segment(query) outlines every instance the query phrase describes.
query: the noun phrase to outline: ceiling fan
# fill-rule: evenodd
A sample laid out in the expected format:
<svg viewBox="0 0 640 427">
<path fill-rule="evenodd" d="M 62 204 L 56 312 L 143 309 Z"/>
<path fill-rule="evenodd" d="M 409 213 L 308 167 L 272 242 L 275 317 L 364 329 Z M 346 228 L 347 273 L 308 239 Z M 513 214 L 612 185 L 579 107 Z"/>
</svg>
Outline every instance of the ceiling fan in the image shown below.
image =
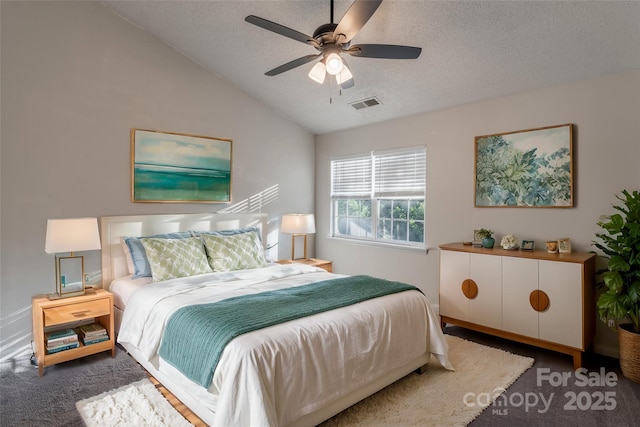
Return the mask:
<svg viewBox="0 0 640 427">
<path fill-rule="evenodd" d="M 383 0 L 355 0 L 338 24 L 333 23 L 333 0 L 331 0 L 331 23 L 321 25 L 314 32 L 312 37 L 295 30 L 262 18 L 252 15 L 246 16 L 245 21 L 265 29 L 295 40 L 312 46 L 317 49 L 320 53 L 301 57 L 266 72 L 266 76 L 274 76 L 320 58 L 319 62 L 309 71 L 309 77 L 319 83 L 323 83 L 327 73 L 334 76 L 338 84 L 344 89 L 352 87 L 354 83 L 352 74 L 341 55 L 343 53 L 356 57 L 371 58 L 406 59 L 414 59 L 419 57 L 422 49 L 418 47 L 380 44 L 370 44 L 350 45 L 353 38 L 362 28 L 372 16 L 381 4 Z"/>
</svg>

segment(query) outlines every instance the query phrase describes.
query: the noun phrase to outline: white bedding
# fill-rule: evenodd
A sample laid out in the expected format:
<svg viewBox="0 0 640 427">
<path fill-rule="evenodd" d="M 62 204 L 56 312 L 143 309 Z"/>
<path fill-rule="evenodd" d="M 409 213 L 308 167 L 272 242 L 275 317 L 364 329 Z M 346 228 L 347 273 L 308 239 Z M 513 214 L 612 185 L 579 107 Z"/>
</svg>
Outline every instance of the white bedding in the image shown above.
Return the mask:
<svg viewBox="0 0 640 427">
<path fill-rule="evenodd" d="M 245 334 L 231 341 L 224 351 L 208 390 L 188 380 L 156 355 L 167 319 L 176 309 L 190 304 L 215 302 L 229 297 L 306 284 L 339 276 L 302 264 L 287 264 L 258 269 L 209 274 L 154 283 L 142 286 L 128 297 L 117 342 L 136 347 L 145 360 L 154 362 L 159 369 L 186 387 L 191 395 L 215 412 L 214 426 L 266 426 L 287 425 L 428 352 L 433 353 L 444 367 L 452 369 L 447 358 L 447 345 L 439 326 L 439 320 L 422 294 L 416 291 L 404 292 L 370 300 L 341 309 L 326 312 Z"/>
</svg>

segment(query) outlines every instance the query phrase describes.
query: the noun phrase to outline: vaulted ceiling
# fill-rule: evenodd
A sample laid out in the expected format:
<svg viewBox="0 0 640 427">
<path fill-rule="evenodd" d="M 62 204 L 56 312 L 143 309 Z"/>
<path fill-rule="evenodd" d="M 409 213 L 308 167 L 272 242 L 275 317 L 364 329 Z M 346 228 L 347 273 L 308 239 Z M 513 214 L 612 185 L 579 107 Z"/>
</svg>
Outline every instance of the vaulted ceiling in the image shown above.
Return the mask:
<svg viewBox="0 0 640 427">
<path fill-rule="evenodd" d="M 321 85 L 309 79 L 307 75 L 314 61 L 273 77 L 265 76 L 265 72 L 294 59 L 317 52 L 313 47 L 245 22 L 245 16 L 255 15 L 309 35 L 319 26 L 330 22 L 330 0 L 250 1 L 239 0 L 231 1 L 104 1 L 106 7 L 315 134 L 322 134 L 428 111 L 633 69 L 640 69 L 640 2 L 544 1 L 460 1 L 384 0 L 373 16 L 353 39 L 352 44 L 395 44 L 422 47 L 419 59 L 398 60 L 346 57 L 356 82 L 354 87 L 341 91 L 337 85 L 328 81 Z M 334 22 L 338 22 L 352 4 L 352 0 L 334 0 Z M 350 104 L 375 97 L 381 104 L 368 108 L 356 109 Z"/>
</svg>

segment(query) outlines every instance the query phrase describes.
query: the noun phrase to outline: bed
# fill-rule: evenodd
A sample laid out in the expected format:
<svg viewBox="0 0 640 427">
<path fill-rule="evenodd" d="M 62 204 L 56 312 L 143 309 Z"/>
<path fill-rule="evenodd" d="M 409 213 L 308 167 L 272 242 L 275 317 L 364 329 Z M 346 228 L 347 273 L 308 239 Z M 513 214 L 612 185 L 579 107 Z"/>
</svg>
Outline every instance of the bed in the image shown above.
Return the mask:
<svg viewBox="0 0 640 427">
<path fill-rule="evenodd" d="M 263 252 L 268 230 L 267 214 L 175 214 L 101 217 L 103 287 L 114 293 L 114 311 L 118 342 L 147 370 L 207 424 L 215 426 L 248 425 L 257 426 L 316 425 L 428 363 L 432 355 L 447 369 L 452 369 L 447 356 L 447 345 L 439 326 L 440 322 L 422 292 L 389 282 L 366 276 L 349 277 L 302 264 L 275 264 L 267 262 Z M 244 320 L 244 330 L 220 331 L 210 318 L 224 314 Z M 305 316 L 275 319 L 276 304 L 292 314 L 309 310 Z M 147 269 L 139 262 L 132 242 L 145 244 Z M 213 344 L 208 332 L 197 334 L 197 329 L 227 337 L 226 345 Z M 189 262 L 173 261 L 173 256 L 184 258 L 183 250 L 188 253 Z M 205 263 L 195 247 L 201 242 Z M 335 306 L 319 307 L 333 299 Z M 232 249 L 233 256 L 225 253 L 230 244 Z M 183 263 L 187 272 L 178 271 Z M 259 306 L 265 310 L 246 309 Z"/>
</svg>

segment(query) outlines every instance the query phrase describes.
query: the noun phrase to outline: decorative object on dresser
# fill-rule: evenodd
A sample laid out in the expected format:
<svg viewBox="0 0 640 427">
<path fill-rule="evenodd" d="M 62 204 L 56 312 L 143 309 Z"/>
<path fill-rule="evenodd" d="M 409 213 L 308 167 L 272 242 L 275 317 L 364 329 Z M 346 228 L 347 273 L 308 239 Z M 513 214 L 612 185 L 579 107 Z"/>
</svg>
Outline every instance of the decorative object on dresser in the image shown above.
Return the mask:
<svg viewBox="0 0 640 427">
<path fill-rule="evenodd" d="M 518 243 L 517 239 L 514 235 L 510 234 L 509 235 L 505 235 L 501 240 L 501 245 L 504 250 L 517 250 L 518 248 Z"/>
<path fill-rule="evenodd" d="M 526 251 L 533 251 L 535 247 L 535 242 L 531 240 L 524 240 L 522 241 L 521 250 Z"/>
<path fill-rule="evenodd" d="M 573 207 L 573 190 L 572 124 L 560 125 L 475 137 L 475 207 L 533 207 L 564 208 Z"/>
<path fill-rule="evenodd" d="M 558 252 L 561 253 L 571 253 L 571 242 L 569 238 L 562 238 L 558 240 Z"/>
<path fill-rule="evenodd" d="M 591 344 L 595 331 L 593 299 L 593 287 L 595 271 L 595 253 L 575 252 L 571 254 L 549 254 L 546 250 L 518 251 L 489 250 L 485 248 L 476 248 L 457 243 L 440 245 L 440 312 L 443 325 L 448 323 L 509 339 L 572 355 L 575 369 L 582 365 L 582 354 Z"/>
<path fill-rule="evenodd" d="M 113 295 L 102 289 L 97 289 L 80 296 L 51 300 L 46 295 L 37 295 L 32 298 L 32 311 L 34 346 L 34 350 L 38 365 L 40 377 L 44 372 L 44 367 L 109 350 L 115 358 L 114 324 L 113 311 Z M 82 330 L 94 329 L 96 334 L 100 327 L 105 331 L 99 338 L 90 340 L 92 345 L 86 345 Z M 90 327 L 77 324 L 92 321 L 100 326 Z M 79 342 L 76 325 L 81 332 L 82 342 Z"/>
<path fill-rule="evenodd" d="M 55 260 L 56 282 L 56 294 L 52 294 L 49 298 L 57 298 L 83 295 L 85 291 L 84 256 L 75 256 L 74 252 L 97 250 L 101 249 L 97 218 L 74 218 L 72 219 L 48 219 L 47 224 L 45 247 L 45 253 L 56 254 Z M 69 252 L 70 256 L 61 256 L 57 254 Z"/>
<path fill-rule="evenodd" d="M 493 248 L 494 244 L 495 244 L 495 240 L 492 236 L 493 233 L 492 230 L 482 228 L 479 230 L 477 230 L 475 234 L 481 243 L 482 247 L 487 248 Z"/>
<path fill-rule="evenodd" d="M 275 263 L 282 264 L 300 263 L 324 269 L 328 272 L 332 272 L 332 261 L 320 259 L 312 258 L 306 258 L 308 259 L 290 260 L 279 260 Z"/>
<path fill-rule="evenodd" d="M 551 253 L 555 253 L 558 252 L 558 241 L 548 241 L 547 240 L 546 245 L 547 252 Z"/>
<path fill-rule="evenodd" d="M 640 192 L 623 190 L 616 198 L 623 203 L 612 207 L 620 213 L 602 217 L 597 224 L 604 230 L 596 235 L 597 240 L 592 243 L 604 253 L 603 257 L 607 260 L 607 268 L 598 271 L 600 279 L 598 285 L 606 290 L 600 295 L 597 304 L 601 320 L 611 326 L 617 324 L 618 330 L 620 361 L 621 369 L 624 376 L 635 382 L 640 383 Z"/>
<path fill-rule="evenodd" d="M 137 129 L 131 129 L 131 202 L 213 203 L 227 203 L 231 201 L 232 140 L 212 137 Z"/>
<path fill-rule="evenodd" d="M 296 238 L 302 236 L 304 239 L 304 246 L 303 259 L 307 259 L 307 234 L 315 234 L 315 222 L 313 214 L 287 214 L 282 216 L 282 221 L 280 231 L 283 233 L 292 235 L 292 240 L 291 245 L 292 247 L 291 260 L 296 260 L 295 253 L 295 242 Z"/>
</svg>

